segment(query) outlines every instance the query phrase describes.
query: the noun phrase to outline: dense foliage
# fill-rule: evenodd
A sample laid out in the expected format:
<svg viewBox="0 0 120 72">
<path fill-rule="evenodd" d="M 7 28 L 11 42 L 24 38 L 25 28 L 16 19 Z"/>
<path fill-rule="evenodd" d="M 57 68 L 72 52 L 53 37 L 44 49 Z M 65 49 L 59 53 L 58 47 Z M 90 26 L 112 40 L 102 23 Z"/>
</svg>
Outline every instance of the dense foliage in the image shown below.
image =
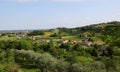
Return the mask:
<svg viewBox="0 0 120 72">
<path fill-rule="evenodd" d="M 120 22 L 113 21 L 113 22 L 104 23 L 100 24 L 87 26 L 83 27 L 73 28 L 59 28 L 51 30 L 46 31 L 42 30 L 36 30 L 32 32 L 28 33 L 29 34 L 25 37 L 23 38 L 9 39 L 8 41 L 6 36 L 4 40 L 2 39 L 5 37 L 2 37 L 8 35 L 6 34 L 0 37 L 0 72 L 62 72 L 60 71 L 65 72 L 120 72 Z M 32 39 L 36 37 L 34 36 L 38 36 L 38 38 L 34 39 Z M 89 43 L 92 43 L 90 46 Z M 10 37 L 8 36 L 8 38 L 12 38 Z M 10 35 L 10 34 L 11 33 L 7 34 Z"/>
<path fill-rule="evenodd" d="M 34 31 L 29 33 L 28 35 L 32 36 L 37 35 L 44 35 L 44 31 L 42 30 L 34 30 Z"/>
</svg>

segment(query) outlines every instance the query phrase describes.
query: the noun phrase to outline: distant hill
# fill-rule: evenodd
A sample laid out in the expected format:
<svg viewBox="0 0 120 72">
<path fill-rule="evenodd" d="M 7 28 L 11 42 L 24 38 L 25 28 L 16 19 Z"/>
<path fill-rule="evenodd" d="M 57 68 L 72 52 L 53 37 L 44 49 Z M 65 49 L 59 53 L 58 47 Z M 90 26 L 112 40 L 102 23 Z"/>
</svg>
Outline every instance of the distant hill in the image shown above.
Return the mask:
<svg viewBox="0 0 120 72">
<path fill-rule="evenodd" d="M 106 23 L 94 24 L 90 25 L 81 27 L 71 28 L 65 28 L 65 27 L 53 29 L 47 29 L 44 31 L 53 31 L 57 29 L 61 31 L 62 32 L 69 33 L 78 34 L 78 33 L 87 31 L 92 32 L 90 31 L 98 32 L 99 30 L 103 30 L 108 29 L 114 27 L 120 27 L 120 22 L 118 21 L 113 21 L 111 22 Z M 0 30 L 0 32 L 6 33 L 7 31 L 8 33 L 13 32 L 14 33 L 27 31 L 30 32 L 34 30 L 34 29 L 30 30 Z M 43 30 L 41 29 L 36 29 L 39 30 Z"/>
<path fill-rule="evenodd" d="M 34 31 L 32 30 L 0 30 L 0 32 L 5 33 L 11 33 L 9 32 L 15 33 L 28 31 L 29 32 Z"/>
</svg>

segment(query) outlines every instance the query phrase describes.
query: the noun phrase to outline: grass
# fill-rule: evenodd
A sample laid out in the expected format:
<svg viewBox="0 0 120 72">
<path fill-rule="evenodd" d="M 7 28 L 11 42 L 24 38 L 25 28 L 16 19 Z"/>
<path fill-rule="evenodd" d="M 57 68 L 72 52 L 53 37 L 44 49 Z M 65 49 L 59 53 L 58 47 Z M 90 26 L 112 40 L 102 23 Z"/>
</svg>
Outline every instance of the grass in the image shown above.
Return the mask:
<svg viewBox="0 0 120 72">
<path fill-rule="evenodd" d="M 75 36 L 63 36 L 62 39 L 79 39 Z"/>
<path fill-rule="evenodd" d="M 0 37 L 0 40 L 17 40 L 17 37 Z"/>
</svg>

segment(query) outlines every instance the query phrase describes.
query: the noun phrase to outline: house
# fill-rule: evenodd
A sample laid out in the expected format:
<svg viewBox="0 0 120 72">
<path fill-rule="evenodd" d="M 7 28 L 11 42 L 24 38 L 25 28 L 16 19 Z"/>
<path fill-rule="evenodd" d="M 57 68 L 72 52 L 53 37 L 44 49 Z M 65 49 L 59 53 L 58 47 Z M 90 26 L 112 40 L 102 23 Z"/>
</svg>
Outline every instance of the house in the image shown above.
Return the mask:
<svg viewBox="0 0 120 72">
<path fill-rule="evenodd" d="M 73 40 L 69 43 L 73 44 L 77 44 L 79 43 L 75 40 Z"/>
<path fill-rule="evenodd" d="M 23 31 L 25 32 L 21 32 L 17 35 L 20 37 L 26 37 L 28 35 L 28 31 Z"/>
<path fill-rule="evenodd" d="M 68 43 L 70 41 L 65 39 L 61 41 L 63 42 L 61 43 Z"/>
<path fill-rule="evenodd" d="M 50 40 L 46 40 L 44 39 L 42 40 L 41 41 L 41 42 L 48 43 L 50 42 Z"/>
<path fill-rule="evenodd" d="M 17 35 L 20 37 L 25 37 L 27 35 L 21 34 Z"/>
<path fill-rule="evenodd" d="M 93 43 L 94 42 L 83 40 L 82 41 L 82 45 L 89 46 L 91 46 Z"/>
<path fill-rule="evenodd" d="M 36 38 L 32 36 L 33 37 L 28 38 L 31 40 L 35 41 L 36 39 Z"/>
</svg>

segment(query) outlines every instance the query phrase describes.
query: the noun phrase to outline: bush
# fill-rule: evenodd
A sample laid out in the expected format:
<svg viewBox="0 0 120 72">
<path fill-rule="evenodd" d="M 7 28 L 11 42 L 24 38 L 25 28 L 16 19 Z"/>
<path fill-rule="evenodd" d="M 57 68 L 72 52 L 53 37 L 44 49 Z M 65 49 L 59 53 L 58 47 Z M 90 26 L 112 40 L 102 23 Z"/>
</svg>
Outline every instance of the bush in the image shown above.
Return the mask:
<svg viewBox="0 0 120 72">
<path fill-rule="evenodd" d="M 40 70 L 40 71 L 44 72 L 42 71 L 51 71 L 49 72 L 54 71 L 61 72 L 59 71 L 66 72 L 67 72 L 69 65 L 70 64 L 61 60 L 56 59 L 49 54 L 47 53 L 40 54 L 38 53 L 34 53 L 33 51 L 27 50 L 29 51 L 22 50 L 18 50 L 16 53 L 16 61 L 20 61 L 23 60 L 24 62 L 24 60 L 36 65 Z"/>
</svg>

